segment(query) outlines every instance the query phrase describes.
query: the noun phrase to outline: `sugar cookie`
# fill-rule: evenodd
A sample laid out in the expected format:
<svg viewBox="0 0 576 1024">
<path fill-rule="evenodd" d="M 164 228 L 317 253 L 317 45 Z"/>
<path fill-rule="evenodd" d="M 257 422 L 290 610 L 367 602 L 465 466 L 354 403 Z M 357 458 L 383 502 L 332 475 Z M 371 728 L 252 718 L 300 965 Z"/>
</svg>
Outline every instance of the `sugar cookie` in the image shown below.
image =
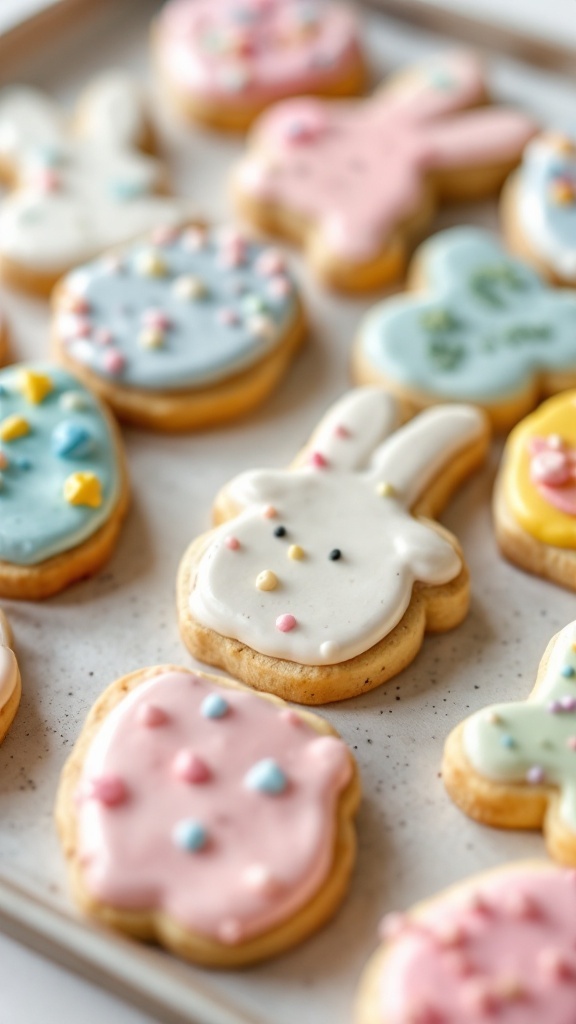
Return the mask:
<svg viewBox="0 0 576 1024">
<path fill-rule="evenodd" d="M 383 944 L 370 961 L 361 981 L 355 1017 L 356 1024 L 482 1024 L 496 1019 L 501 1024 L 571 1024 L 574 1014 L 576 963 L 576 884 L 573 872 L 544 863 L 520 862 L 467 879 L 415 907 L 406 914 L 389 914 L 382 923 Z"/>
<path fill-rule="evenodd" d="M 541 662 L 535 687 L 527 701 L 494 705 L 471 716 L 458 726 L 449 736 L 444 753 L 443 776 L 448 793 L 464 812 L 485 824 L 514 829 L 542 828 L 550 854 L 561 863 L 576 866 L 576 622 L 572 622 L 552 639 Z"/>
<path fill-rule="evenodd" d="M 185 958 L 210 966 L 235 967 L 273 956 L 298 943 L 325 923 L 343 899 L 355 856 L 354 817 L 360 794 L 358 774 L 349 750 L 325 721 L 309 713 L 293 711 L 276 698 L 257 695 L 232 681 L 168 665 L 137 671 L 111 685 L 96 703 L 62 775 L 56 811 L 60 837 L 69 866 L 75 898 L 88 914 L 139 939 L 154 939 Z"/>
<path fill-rule="evenodd" d="M 526 570 L 576 590 L 576 391 L 572 390 L 551 398 L 517 425 L 507 441 L 495 487 L 493 504 L 495 529 L 499 546 L 506 557 Z"/>
<path fill-rule="evenodd" d="M 467 52 L 440 56 L 395 77 L 369 100 L 338 102 L 306 98 L 283 102 L 264 114 L 256 125 L 248 152 L 238 168 L 233 182 L 238 211 L 259 228 L 287 236 L 303 246 L 312 268 L 326 284 L 346 290 L 364 290 L 390 283 L 403 274 L 410 239 L 428 224 L 439 201 L 480 197 L 497 191 L 536 129 L 531 119 L 512 109 L 485 106 L 472 110 L 487 99 L 481 65 Z"/>
<path fill-rule="evenodd" d="M 4 597 L 38 599 L 57 593 L 71 583 L 96 572 L 112 553 L 128 506 L 128 482 L 121 439 L 112 418 L 74 376 L 49 364 L 23 364 L 0 370 L 0 594 Z"/>
<path fill-rule="evenodd" d="M 211 228 L 191 224 L 183 228 L 162 229 L 148 239 L 76 269 L 60 282 L 54 293 L 53 339 L 57 357 L 111 405 L 116 415 L 132 423 L 164 430 L 181 430 L 204 427 L 236 418 L 262 402 L 279 382 L 305 337 L 303 305 L 283 255 L 279 251 L 247 239 L 233 227 Z"/>
<path fill-rule="evenodd" d="M 576 386 L 576 291 L 549 289 L 529 266 L 510 257 L 487 231 L 471 227 L 456 227 L 436 235 L 421 246 L 413 262 L 412 283 L 419 291 L 386 299 L 369 311 L 360 329 L 353 357 L 353 372 L 356 383 L 380 383 L 417 410 L 439 401 L 469 401 L 484 407 L 496 429 L 507 430 L 546 396 L 558 390 Z"/>
<path fill-rule="evenodd" d="M 21 698 L 21 680 L 17 660 L 12 648 L 12 633 L 8 621 L 0 608 L 0 743 L 3 740 L 15 717 Z"/>
<path fill-rule="evenodd" d="M 10 283 L 37 292 L 47 293 L 62 272 L 110 247 L 127 241 L 155 227 L 183 218 L 184 203 L 158 194 L 166 185 L 166 173 L 160 162 L 141 151 L 151 145 L 152 137 L 147 108 L 139 88 L 130 77 L 119 71 L 103 74 L 92 83 L 80 97 L 75 124 L 71 126 L 58 107 L 42 93 L 28 87 L 11 86 L 0 91 L 0 174 L 14 189 L 0 201 L 0 275 Z"/>
<path fill-rule="evenodd" d="M 175 106 L 187 120 L 199 120 L 218 128 L 244 130 L 265 107 L 278 100 L 294 95 L 309 94 L 335 96 L 353 95 L 363 90 L 367 77 L 354 10 L 344 4 L 315 0 L 173 0 L 163 8 L 153 26 L 153 51 L 160 78 Z"/>
<path fill-rule="evenodd" d="M 399 408 L 395 399 L 376 387 L 350 391 L 327 413 L 302 454 L 290 470 L 256 470 L 237 477 L 216 498 L 215 519 L 223 524 L 193 542 L 181 562 L 178 589 L 180 628 L 185 643 L 197 658 L 231 671 L 248 684 L 309 705 L 347 698 L 374 688 L 402 670 L 417 655 L 425 631 L 449 630 L 463 620 L 468 608 L 468 574 L 455 537 L 435 522 L 420 517 L 437 515 L 459 483 L 483 461 L 488 443 L 488 425 L 481 411 L 469 406 L 437 407 L 399 428 Z"/>
</svg>

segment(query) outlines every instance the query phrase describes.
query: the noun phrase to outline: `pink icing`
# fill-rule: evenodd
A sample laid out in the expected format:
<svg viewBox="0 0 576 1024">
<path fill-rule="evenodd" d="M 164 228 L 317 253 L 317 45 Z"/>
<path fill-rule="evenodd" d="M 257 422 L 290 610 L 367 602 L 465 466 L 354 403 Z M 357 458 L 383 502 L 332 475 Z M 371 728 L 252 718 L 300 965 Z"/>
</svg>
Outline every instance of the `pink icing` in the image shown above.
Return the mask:
<svg viewBox="0 0 576 1024">
<path fill-rule="evenodd" d="M 523 866 L 479 881 L 475 886 L 437 900 L 420 918 L 398 918 L 390 933 L 379 984 L 378 1020 L 392 1024 L 486 1024 L 493 1020 L 501 1024 L 574 1024 L 576 1003 L 576 873 L 549 866 L 541 870 Z"/>
<path fill-rule="evenodd" d="M 360 59 L 356 20 L 350 9 L 340 4 L 313 0 L 173 0 L 164 9 L 159 20 L 160 59 L 170 77 L 182 88 L 211 99 L 225 99 L 227 105 L 263 104 L 297 93 L 313 92 L 341 78 Z"/>
<path fill-rule="evenodd" d="M 241 163 L 238 180 L 241 190 L 294 212 L 321 230 L 323 244 L 352 260 L 369 258 L 378 253 L 387 235 L 422 206 L 427 196 L 427 176 L 438 169 L 462 169 L 515 160 L 536 129 L 532 121 L 522 113 L 499 107 L 465 110 L 484 98 L 484 82 L 481 67 L 469 54 L 452 54 L 415 70 L 394 88 L 384 89 L 367 101 L 324 102 L 309 97 L 279 104 L 260 118 L 256 131 L 256 150 Z"/>
<path fill-rule="evenodd" d="M 567 445 L 556 434 L 545 437 L 532 439 L 529 446 L 530 458 L 530 477 L 540 495 L 550 504 L 561 512 L 572 516 L 576 515 L 576 450 Z"/>
<path fill-rule="evenodd" d="M 188 672 L 168 672 L 143 684 L 125 698 L 105 720 L 85 759 L 77 802 L 79 854 L 86 886 L 96 898 L 121 909 L 162 909 L 191 930 L 231 944 L 260 933 L 289 918 L 319 890 L 331 869 L 338 797 L 351 777 L 351 759 L 343 742 L 333 736 L 321 736 L 299 716 L 249 692 L 216 686 Z M 272 757 L 288 780 L 283 792 L 272 794 L 248 788 L 244 780 L 250 768 Z M 201 823 L 208 837 L 203 848 L 194 852 L 180 848 L 172 838 L 176 824 L 188 818 Z M 230 707 L 224 716 L 209 718 L 200 709 L 209 694 L 220 694 Z M 118 794 L 121 786 L 124 798 L 111 804 L 98 796 L 101 792 Z"/>
</svg>

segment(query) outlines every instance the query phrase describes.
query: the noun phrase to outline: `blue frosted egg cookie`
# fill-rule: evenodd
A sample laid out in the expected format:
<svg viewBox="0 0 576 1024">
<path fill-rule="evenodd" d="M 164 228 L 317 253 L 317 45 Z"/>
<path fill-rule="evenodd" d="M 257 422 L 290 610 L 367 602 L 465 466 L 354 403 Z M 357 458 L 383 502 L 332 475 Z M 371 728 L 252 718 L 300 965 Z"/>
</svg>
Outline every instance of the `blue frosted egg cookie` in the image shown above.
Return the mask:
<svg viewBox="0 0 576 1024">
<path fill-rule="evenodd" d="M 48 364 L 23 364 L 0 370 L 0 595 L 4 597 L 38 599 L 53 595 L 75 581 L 96 572 L 108 558 L 114 548 L 128 504 L 128 483 L 121 440 L 112 418 L 94 396 L 72 374 Z"/>
<path fill-rule="evenodd" d="M 305 328 L 302 306 L 293 279 L 280 252 L 241 235 L 235 228 L 212 228 L 192 224 L 179 229 L 164 229 L 145 240 L 78 268 L 62 280 L 55 292 L 53 334 L 57 357 L 106 400 L 121 419 L 140 425 L 170 431 L 200 428 L 238 417 L 263 401 L 278 383 L 303 340 Z"/>
</svg>

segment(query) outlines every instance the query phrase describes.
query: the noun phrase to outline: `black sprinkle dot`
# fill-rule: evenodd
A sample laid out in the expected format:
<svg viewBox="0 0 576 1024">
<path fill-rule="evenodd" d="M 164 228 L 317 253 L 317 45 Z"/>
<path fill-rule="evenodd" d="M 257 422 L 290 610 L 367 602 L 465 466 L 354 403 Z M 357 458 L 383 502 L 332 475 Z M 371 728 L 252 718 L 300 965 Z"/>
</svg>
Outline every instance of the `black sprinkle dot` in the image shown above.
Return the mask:
<svg viewBox="0 0 576 1024">
<path fill-rule="evenodd" d="M 287 533 L 287 531 L 285 527 L 281 525 L 278 525 L 274 530 L 274 536 L 279 537 L 277 538 L 285 537 Z"/>
<path fill-rule="evenodd" d="M 329 559 L 333 561 L 339 560 L 340 559 L 342 554 L 340 549 L 335 548 L 330 551 L 329 555 Z"/>
</svg>

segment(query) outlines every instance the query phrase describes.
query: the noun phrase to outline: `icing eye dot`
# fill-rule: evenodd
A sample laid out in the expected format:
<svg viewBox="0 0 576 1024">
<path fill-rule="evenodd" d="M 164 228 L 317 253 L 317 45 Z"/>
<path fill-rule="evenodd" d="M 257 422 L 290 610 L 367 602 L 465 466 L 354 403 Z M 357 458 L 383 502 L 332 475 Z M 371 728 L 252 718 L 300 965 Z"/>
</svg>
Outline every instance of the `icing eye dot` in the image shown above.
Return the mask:
<svg viewBox="0 0 576 1024">
<path fill-rule="evenodd" d="M 297 624 L 296 618 L 291 614 L 284 614 L 277 617 L 276 622 L 276 628 L 282 632 L 288 632 L 295 628 Z"/>
<path fill-rule="evenodd" d="M 224 717 L 228 712 L 230 707 L 227 701 L 219 694 L 215 693 L 209 695 L 202 701 L 201 708 L 201 713 L 203 717 L 210 719 L 218 719 Z"/>
<path fill-rule="evenodd" d="M 114 807 L 123 803 L 127 797 L 127 790 L 125 784 L 119 776 L 113 775 L 107 775 L 91 779 L 88 788 L 88 796 L 98 802 L 103 804 L 108 807 Z"/>
<path fill-rule="evenodd" d="M 299 545 L 290 545 L 287 554 L 290 559 L 295 560 L 301 560 L 305 557 L 305 553 L 303 548 Z"/>
<path fill-rule="evenodd" d="M 255 584 L 257 589 L 265 591 L 273 591 L 278 585 L 278 579 L 274 572 L 270 570 L 263 570 L 256 578 Z"/>
<path fill-rule="evenodd" d="M 284 538 L 287 534 L 287 529 L 282 525 L 278 525 L 274 530 L 274 536 L 278 538 Z"/>
<path fill-rule="evenodd" d="M 208 781 L 212 775 L 206 762 L 192 751 L 187 749 L 182 749 L 176 755 L 172 764 L 172 769 L 175 776 L 182 781 L 192 784 L 201 784 Z"/>
<path fill-rule="evenodd" d="M 61 458 L 82 458 L 90 454 L 94 449 L 94 441 L 88 429 L 81 423 L 73 419 L 66 419 L 57 424 L 51 435 L 51 444 L 53 453 Z"/>
<path fill-rule="evenodd" d="M 342 554 L 341 549 L 335 548 L 330 551 L 328 556 L 331 561 L 336 561 L 341 559 Z"/>
<path fill-rule="evenodd" d="M 284 772 L 278 763 L 272 758 L 265 758 L 253 765 L 246 774 L 244 778 L 244 784 L 246 788 L 271 795 L 278 795 L 282 793 L 286 790 L 288 784 L 288 780 Z"/>
<path fill-rule="evenodd" d="M 181 819 L 174 827 L 172 834 L 173 841 L 178 848 L 191 852 L 196 852 L 201 850 L 206 846 L 208 839 L 208 833 L 203 824 L 195 819 Z"/>
<path fill-rule="evenodd" d="M 149 728 L 155 728 L 165 724 L 168 719 L 166 712 L 158 706 L 147 702 L 138 709 L 137 716 L 138 723 Z"/>
</svg>

